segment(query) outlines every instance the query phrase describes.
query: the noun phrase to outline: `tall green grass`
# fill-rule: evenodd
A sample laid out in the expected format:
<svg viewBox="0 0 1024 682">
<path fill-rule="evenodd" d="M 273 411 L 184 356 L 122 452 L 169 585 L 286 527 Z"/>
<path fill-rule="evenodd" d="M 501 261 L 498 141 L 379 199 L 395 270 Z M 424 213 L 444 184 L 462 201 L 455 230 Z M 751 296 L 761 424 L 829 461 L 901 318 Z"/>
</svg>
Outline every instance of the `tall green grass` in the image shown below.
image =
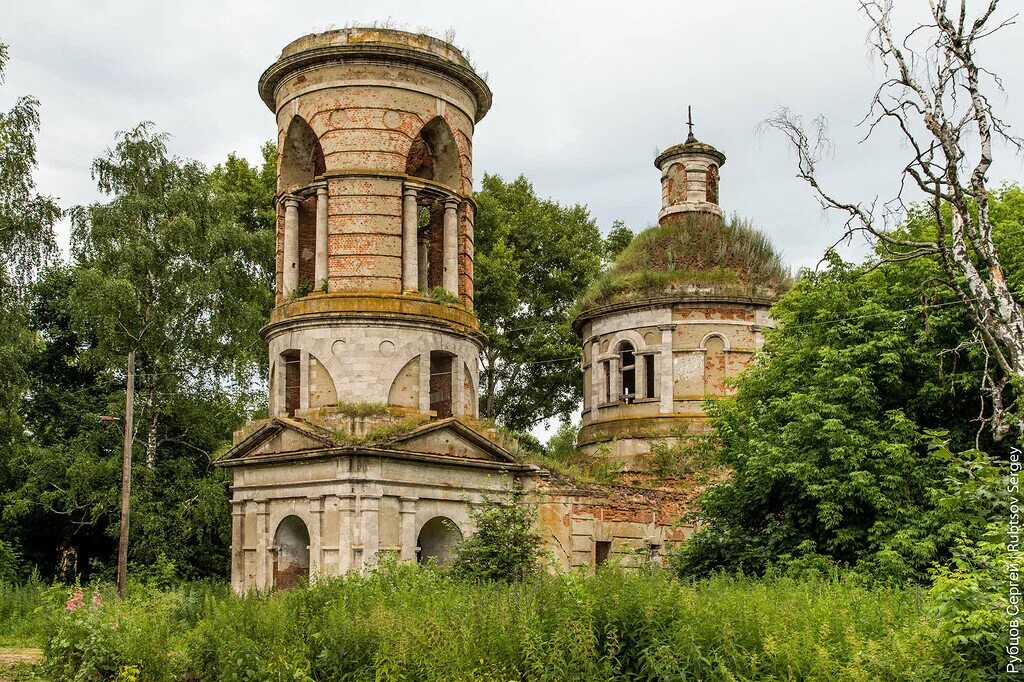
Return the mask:
<svg viewBox="0 0 1024 682">
<path fill-rule="evenodd" d="M 97 588 L 103 605 L 92 607 L 93 589 L 85 588 L 82 607 L 70 612 L 53 603 L 40 632 L 47 658 L 43 671 L 53 679 L 110 679 L 135 676 L 139 680 L 291 679 L 342 680 L 946 680 L 951 673 L 936 635 L 937 626 L 912 591 L 866 587 L 852 580 L 720 577 L 688 585 L 661 571 L 627 572 L 608 568 L 593 578 L 576 573 L 542 577 L 521 585 L 460 582 L 441 571 L 394 564 L 370 575 L 320 582 L 310 587 L 266 595 L 234 596 L 224 586 L 186 585 L 167 591 L 133 586 L 125 600 L 117 600 L 106 586 Z"/>
</svg>

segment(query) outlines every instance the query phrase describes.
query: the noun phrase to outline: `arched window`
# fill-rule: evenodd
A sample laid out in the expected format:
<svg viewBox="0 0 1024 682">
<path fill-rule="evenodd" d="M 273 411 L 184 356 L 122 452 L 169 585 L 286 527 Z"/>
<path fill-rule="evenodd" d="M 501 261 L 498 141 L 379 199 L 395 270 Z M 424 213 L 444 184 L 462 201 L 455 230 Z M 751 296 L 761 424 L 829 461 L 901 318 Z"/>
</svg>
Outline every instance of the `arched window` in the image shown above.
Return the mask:
<svg viewBox="0 0 1024 682">
<path fill-rule="evenodd" d="M 281 151 L 281 163 L 279 177 L 279 191 L 287 191 L 304 187 L 312 183 L 315 177 L 325 173 L 325 158 L 318 137 L 306 121 L 300 115 L 295 115 L 290 122 Z"/>
<path fill-rule="evenodd" d="M 281 192 L 288 192 L 308 187 L 316 177 L 326 172 L 324 155 L 318 137 L 306 121 L 300 115 L 295 115 L 290 122 L 281 151 L 281 162 L 278 185 Z M 315 193 L 310 193 L 299 201 L 297 208 L 297 234 L 295 238 L 298 245 L 296 256 L 296 284 L 299 289 L 314 290 L 323 284 L 315 281 L 317 201 Z M 285 264 L 286 269 L 291 265 Z"/>
<path fill-rule="evenodd" d="M 407 175 L 435 181 L 456 190 L 461 186 L 461 172 L 458 148 L 449 126 L 441 116 L 434 118 L 425 125 L 412 143 L 407 159 L 406 171 Z"/>
<path fill-rule="evenodd" d="M 644 398 L 652 398 L 656 397 L 655 384 L 655 357 L 653 353 L 649 353 L 643 356 L 644 363 L 645 393 Z"/>
<path fill-rule="evenodd" d="M 300 354 L 298 350 L 289 350 L 281 354 L 281 360 L 284 364 L 284 376 L 285 380 L 284 395 L 285 412 L 289 416 L 293 416 L 296 410 L 300 408 L 301 392 L 301 367 Z"/>
<path fill-rule="evenodd" d="M 304 578 L 309 578 L 310 557 L 309 548 L 310 540 L 308 530 L 304 522 L 298 516 L 291 515 L 284 518 L 278 526 L 274 538 L 273 585 L 275 589 L 286 589 L 296 586 Z"/>
<path fill-rule="evenodd" d="M 703 346 L 705 350 L 705 395 L 718 396 L 725 395 L 725 340 L 720 336 L 716 334 L 708 337 L 704 342 Z"/>
<path fill-rule="evenodd" d="M 417 542 L 417 559 L 418 563 L 424 563 L 432 559 L 441 565 L 450 559 L 451 551 L 462 541 L 463 536 L 457 525 L 448 518 L 439 516 L 431 519 L 425 523 L 420 531 Z"/>
<path fill-rule="evenodd" d="M 406 174 L 411 177 L 421 178 L 440 183 L 458 191 L 462 183 L 461 165 L 458 148 L 449 126 L 442 117 L 436 117 L 425 125 L 411 144 L 407 157 Z M 425 293 L 437 287 L 443 286 L 445 249 L 444 240 L 444 193 L 439 191 L 428 192 L 420 191 L 418 205 L 418 271 L 417 276 L 418 288 Z"/>
<path fill-rule="evenodd" d="M 453 412 L 452 398 L 453 382 L 453 354 L 443 351 L 431 351 L 430 356 L 430 410 L 435 412 L 438 418 L 452 417 Z"/>
<path fill-rule="evenodd" d="M 624 401 L 628 403 L 636 398 L 636 359 L 634 346 L 629 341 L 624 341 L 619 344 L 617 351 L 620 360 L 619 367 L 621 378 L 621 396 Z"/>
</svg>

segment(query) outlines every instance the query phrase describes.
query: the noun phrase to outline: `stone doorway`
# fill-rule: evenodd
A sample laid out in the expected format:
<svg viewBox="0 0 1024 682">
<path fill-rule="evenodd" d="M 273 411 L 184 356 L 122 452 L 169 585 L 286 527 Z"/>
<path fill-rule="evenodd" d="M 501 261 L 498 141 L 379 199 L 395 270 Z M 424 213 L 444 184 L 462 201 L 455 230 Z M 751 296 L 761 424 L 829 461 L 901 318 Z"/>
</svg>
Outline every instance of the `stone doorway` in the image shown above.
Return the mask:
<svg viewBox="0 0 1024 682">
<path fill-rule="evenodd" d="M 432 559 L 439 564 L 444 564 L 451 558 L 453 549 L 463 539 L 463 535 L 455 523 L 448 518 L 439 516 L 431 519 L 421 527 L 417 543 L 417 561 L 422 564 Z"/>
<path fill-rule="evenodd" d="M 275 540 L 273 567 L 273 583 L 274 589 L 288 589 L 296 586 L 304 578 L 309 578 L 310 557 L 309 546 L 310 542 L 308 530 L 305 523 L 298 517 L 291 514 L 281 521 L 275 534 Z"/>
</svg>

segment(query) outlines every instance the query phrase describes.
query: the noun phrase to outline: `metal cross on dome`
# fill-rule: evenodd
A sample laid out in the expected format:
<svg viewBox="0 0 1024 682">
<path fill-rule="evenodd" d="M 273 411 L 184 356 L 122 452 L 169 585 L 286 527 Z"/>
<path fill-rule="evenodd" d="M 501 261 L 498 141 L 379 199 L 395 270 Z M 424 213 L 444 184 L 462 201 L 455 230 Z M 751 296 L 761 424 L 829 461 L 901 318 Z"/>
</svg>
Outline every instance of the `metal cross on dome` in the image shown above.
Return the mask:
<svg viewBox="0 0 1024 682">
<path fill-rule="evenodd" d="M 688 128 L 688 136 L 685 143 L 691 143 L 697 141 L 693 133 L 692 111 L 692 107 L 688 104 L 688 118 L 687 122 Z"/>
</svg>

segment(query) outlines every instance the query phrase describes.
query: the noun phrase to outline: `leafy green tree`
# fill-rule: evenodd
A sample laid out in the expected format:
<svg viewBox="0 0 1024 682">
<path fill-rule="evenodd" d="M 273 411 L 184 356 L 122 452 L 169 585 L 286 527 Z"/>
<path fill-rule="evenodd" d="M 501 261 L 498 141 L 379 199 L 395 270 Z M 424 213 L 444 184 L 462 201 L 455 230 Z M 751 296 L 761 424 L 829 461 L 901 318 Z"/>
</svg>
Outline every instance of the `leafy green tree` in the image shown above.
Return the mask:
<svg viewBox="0 0 1024 682">
<path fill-rule="evenodd" d="M 3 278 L 3 286 L 23 297 L 38 271 L 52 258 L 56 251 L 54 225 L 62 214 L 54 199 L 36 193 L 33 173 L 37 167 L 36 138 L 40 128 L 39 101 L 32 96 L 21 96 L 9 111 L 0 113 L 0 274 Z M 0 84 L 4 83 L 4 73 L 8 57 L 8 47 L 0 42 Z M 8 299 L 10 291 L 6 291 L 3 299 Z"/>
<path fill-rule="evenodd" d="M 150 467 L 155 463 L 162 398 L 183 387 L 199 392 L 230 385 L 236 393 L 248 391 L 263 372 L 258 334 L 273 302 L 266 285 L 273 245 L 259 199 L 264 199 L 260 176 L 234 156 L 212 176 L 199 163 L 168 156 L 166 135 L 154 133 L 151 124 L 144 123 L 118 136 L 115 146 L 92 164 L 99 190 L 111 196 L 111 201 L 75 209 L 72 248 L 78 270 L 70 296 L 75 322 L 98 341 L 87 358 L 108 367 L 120 366 L 130 350 L 137 352 L 143 408 L 146 462 Z"/>
<path fill-rule="evenodd" d="M 609 264 L 615 261 L 618 256 L 629 244 L 633 240 L 635 233 L 620 220 L 614 221 L 611 229 L 605 240 L 605 263 Z"/>
<path fill-rule="evenodd" d="M 946 465 L 930 452 L 928 431 L 942 431 L 955 451 L 978 447 L 1003 457 L 1007 446 L 994 443 L 981 411 L 986 354 L 967 312 L 937 276 L 939 263 L 925 258 L 882 264 L 872 261 L 854 268 L 832 255 L 824 272 L 803 274 L 795 287 L 771 311 L 778 327 L 768 332 L 757 362 L 739 378 L 737 396 L 708 405 L 720 461 L 732 470 L 732 479 L 707 491 L 701 500 L 704 527 L 681 549 L 680 570 L 696 575 L 723 568 L 759 573 L 772 564 L 814 555 L 894 579 L 923 578 L 931 563 L 946 556 L 965 519 L 940 515 L 935 499 Z M 993 202 L 996 230 L 995 240 L 1010 263 L 1023 254 L 1024 192 L 1013 186 L 1002 190 Z M 933 228 L 925 217 L 914 211 L 902 231 L 912 239 Z"/>
<path fill-rule="evenodd" d="M 44 576 L 68 579 L 110 572 L 117 537 L 118 483 L 121 460 L 121 425 L 108 417 L 123 414 L 125 377 L 113 342 L 119 339 L 97 323 L 114 317 L 85 319 L 82 302 L 102 306 L 84 291 L 85 282 L 115 283 L 131 291 L 147 263 L 170 270 L 186 266 L 202 280 L 183 292 L 182 308 L 196 292 L 212 291 L 200 315 L 208 326 L 206 335 L 180 335 L 183 346 L 174 348 L 175 338 L 163 339 L 171 351 L 157 357 L 194 361 L 196 371 L 185 375 L 141 371 L 143 394 L 158 380 L 153 406 L 159 414 L 151 466 L 134 467 L 130 561 L 138 566 L 163 561 L 187 578 L 224 577 L 228 566 L 230 515 L 227 476 L 211 462 L 249 412 L 264 369 L 265 350 L 256 333 L 272 303 L 273 227 L 272 207 L 275 149 L 267 144 L 262 163 L 254 167 L 234 154 L 210 173 L 186 161 L 170 161 L 190 170 L 167 179 L 157 200 L 123 194 L 106 207 L 82 209 L 90 217 L 95 209 L 104 222 L 75 225 L 89 234 L 76 247 L 100 245 L 67 267 L 48 269 L 31 290 L 27 319 L 34 341 L 25 359 L 27 396 L 20 412 L 29 435 L 23 447 L 0 460 L 0 535 L 20 550 L 24 565 L 36 567 Z M 149 211 L 154 225 L 147 235 L 117 229 L 118 210 L 129 216 Z M 152 296 L 175 315 L 173 293 L 168 286 Z M 147 170 L 134 167 L 140 185 L 159 163 Z M 172 218 L 165 218 L 167 205 L 181 207 Z M 199 382 L 193 376 L 209 368 L 216 370 Z M 133 308 L 112 309 L 130 320 Z M 118 277 L 102 282 L 106 266 Z M 164 220 L 185 226 L 176 233 Z M 179 170 L 164 168 L 161 172 L 171 177 Z M 201 208 L 185 216 L 193 204 Z"/>
<path fill-rule="evenodd" d="M 27 306 L 28 290 L 39 272 L 55 255 L 54 225 L 62 214 L 54 199 L 38 194 L 32 173 L 37 169 L 36 138 L 40 128 L 39 101 L 29 95 L 17 98 L 10 111 L 0 111 L 0 448 L 5 453 L 0 459 L 0 492 L 15 484 L 17 462 L 31 457 L 20 409 L 29 383 L 28 360 L 38 348 L 38 341 L 29 326 Z M 0 42 L 0 86 L 4 81 L 4 73 L 8 58 L 8 47 Z M 6 537 L 11 552 L 20 552 L 20 547 L 11 542 L 12 528 L 1 528 L 0 541 Z"/>
<path fill-rule="evenodd" d="M 584 205 L 566 206 L 537 197 L 530 182 L 522 176 L 508 183 L 496 175 L 485 175 L 476 199 L 479 207 L 475 229 L 476 310 L 489 342 L 482 355 L 480 413 L 515 430 L 525 430 L 552 417 L 566 417 L 576 409 L 581 398 L 582 379 L 578 361 L 579 343 L 569 324 L 573 302 L 600 270 L 605 248 L 599 229 Z"/>
<path fill-rule="evenodd" d="M 540 565 L 542 536 L 536 526 L 537 506 L 519 484 L 515 484 L 505 500 L 486 498 L 481 506 L 471 509 L 470 514 L 477 528 L 475 533 L 460 543 L 456 549 L 453 569 L 457 576 L 469 579 L 502 582 L 520 582 L 537 573 Z"/>
</svg>

